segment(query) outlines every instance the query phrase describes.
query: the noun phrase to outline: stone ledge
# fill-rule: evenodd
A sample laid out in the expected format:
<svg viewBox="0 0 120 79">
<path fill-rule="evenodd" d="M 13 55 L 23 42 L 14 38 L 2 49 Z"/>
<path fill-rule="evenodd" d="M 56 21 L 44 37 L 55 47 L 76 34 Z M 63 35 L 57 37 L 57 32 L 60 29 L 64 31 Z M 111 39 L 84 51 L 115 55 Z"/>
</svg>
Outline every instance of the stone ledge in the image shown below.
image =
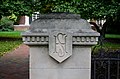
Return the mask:
<svg viewBox="0 0 120 79">
<path fill-rule="evenodd" d="M 31 37 L 27 36 L 29 37 L 23 37 L 23 41 L 26 42 L 24 41 L 29 42 L 48 42 L 48 37 L 41 36 L 37 37 Z"/>
<path fill-rule="evenodd" d="M 41 35 L 32 35 L 24 36 L 23 34 L 23 38 L 22 38 L 24 43 L 28 45 L 48 45 L 49 41 L 49 36 L 45 35 L 39 36 Z M 72 44 L 75 45 L 93 45 L 97 44 L 98 40 L 98 37 L 96 36 L 73 36 L 72 39 Z"/>
<path fill-rule="evenodd" d="M 97 44 L 98 40 L 98 37 L 93 36 L 95 37 L 91 36 L 74 36 L 73 39 L 73 45 L 93 45 Z"/>
</svg>

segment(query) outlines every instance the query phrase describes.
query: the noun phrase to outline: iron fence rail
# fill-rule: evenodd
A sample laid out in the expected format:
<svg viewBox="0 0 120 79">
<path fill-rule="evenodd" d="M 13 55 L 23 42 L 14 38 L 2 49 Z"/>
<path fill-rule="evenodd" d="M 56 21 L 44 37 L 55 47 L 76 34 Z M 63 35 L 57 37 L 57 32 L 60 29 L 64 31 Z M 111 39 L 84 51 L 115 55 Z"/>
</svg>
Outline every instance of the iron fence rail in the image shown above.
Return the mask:
<svg viewBox="0 0 120 79">
<path fill-rule="evenodd" d="M 94 55 L 92 55 L 92 59 L 91 62 L 92 60 L 91 69 L 91 79 L 120 79 L 120 51 L 115 51 L 117 52 L 99 52 L 98 54 Z"/>
</svg>

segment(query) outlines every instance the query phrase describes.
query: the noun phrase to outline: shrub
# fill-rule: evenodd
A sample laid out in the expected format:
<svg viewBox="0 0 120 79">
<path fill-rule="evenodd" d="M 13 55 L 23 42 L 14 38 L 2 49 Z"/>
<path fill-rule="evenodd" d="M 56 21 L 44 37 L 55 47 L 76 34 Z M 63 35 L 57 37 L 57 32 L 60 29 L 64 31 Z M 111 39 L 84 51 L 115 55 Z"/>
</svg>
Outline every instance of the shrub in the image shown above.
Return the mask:
<svg viewBox="0 0 120 79">
<path fill-rule="evenodd" d="M 13 24 L 14 22 L 8 18 L 7 17 L 3 17 L 0 21 L 0 31 L 13 31 L 14 29 L 13 28 Z"/>
</svg>

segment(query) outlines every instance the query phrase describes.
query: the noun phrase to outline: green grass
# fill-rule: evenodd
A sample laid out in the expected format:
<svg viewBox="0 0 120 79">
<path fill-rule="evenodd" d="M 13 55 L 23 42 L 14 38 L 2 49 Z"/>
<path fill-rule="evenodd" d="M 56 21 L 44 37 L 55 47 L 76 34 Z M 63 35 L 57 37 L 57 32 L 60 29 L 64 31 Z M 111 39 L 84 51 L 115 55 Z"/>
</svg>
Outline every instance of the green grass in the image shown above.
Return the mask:
<svg viewBox="0 0 120 79">
<path fill-rule="evenodd" d="M 7 53 L 13 50 L 19 46 L 21 43 L 22 45 L 21 34 L 20 36 L 21 32 L 15 31 L 11 32 L 0 32 L 0 56 L 2 56 Z"/>
<path fill-rule="evenodd" d="M 0 56 L 2 56 L 7 53 L 13 50 L 21 44 L 23 42 L 21 40 L 17 40 L 13 41 L 12 40 L 8 41 L 7 40 L 5 41 L 0 41 Z"/>
<path fill-rule="evenodd" d="M 115 38 L 120 39 L 120 35 L 112 34 L 107 34 L 106 33 L 105 38 Z"/>
<path fill-rule="evenodd" d="M 7 38 L 21 38 L 21 32 L 17 31 L 12 31 L 14 32 L 0 32 L 0 37 Z"/>
<path fill-rule="evenodd" d="M 100 48 L 101 50 L 101 47 L 106 51 L 112 50 L 110 51 L 120 50 L 120 44 L 119 39 L 120 41 L 120 35 L 112 34 L 105 34 L 105 37 L 107 41 L 102 43 L 104 44 L 102 46 L 98 45 L 93 46 L 92 49 L 92 51 L 93 49 L 96 54 Z M 94 48 L 95 46 L 95 50 Z M 119 43 L 118 44 L 118 42 L 119 42 Z"/>
<path fill-rule="evenodd" d="M 97 53 L 100 48 L 101 50 L 101 46 L 102 48 L 103 49 L 106 51 L 113 51 L 120 50 L 120 43 L 116 43 L 108 42 L 104 42 L 102 46 L 99 45 L 92 46 L 92 50 L 94 50 L 94 53 Z M 94 48 L 95 46 L 95 50 Z"/>
<path fill-rule="evenodd" d="M 111 49 L 120 49 L 120 44 L 118 43 L 105 42 L 103 45 L 103 47 Z"/>
</svg>

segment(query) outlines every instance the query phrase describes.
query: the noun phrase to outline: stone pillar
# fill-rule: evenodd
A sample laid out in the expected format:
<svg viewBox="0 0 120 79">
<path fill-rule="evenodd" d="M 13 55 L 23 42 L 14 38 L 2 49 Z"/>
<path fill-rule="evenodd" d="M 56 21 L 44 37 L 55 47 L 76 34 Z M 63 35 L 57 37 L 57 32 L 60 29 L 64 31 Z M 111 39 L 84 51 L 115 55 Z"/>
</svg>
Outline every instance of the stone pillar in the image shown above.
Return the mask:
<svg viewBox="0 0 120 79">
<path fill-rule="evenodd" d="M 71 14 L 61 13 L 60 14 L 54 13 L 56 14 L 52 13 L 50 14 L 40 15 L 40 17 L 39 19 L 34 21 L 31 23 L 31 27 L 29 31 L 22 33 L 24 44 L 26 44 L 30 46 L 30 79 L 90 79 L 91 73 L 91 46 L 97 44 L 99 33 L 96 32 L 92 30 L 89 23 L 85 20 L 80 18 L 80 16 L 75 14 Z"/>
</svg>

